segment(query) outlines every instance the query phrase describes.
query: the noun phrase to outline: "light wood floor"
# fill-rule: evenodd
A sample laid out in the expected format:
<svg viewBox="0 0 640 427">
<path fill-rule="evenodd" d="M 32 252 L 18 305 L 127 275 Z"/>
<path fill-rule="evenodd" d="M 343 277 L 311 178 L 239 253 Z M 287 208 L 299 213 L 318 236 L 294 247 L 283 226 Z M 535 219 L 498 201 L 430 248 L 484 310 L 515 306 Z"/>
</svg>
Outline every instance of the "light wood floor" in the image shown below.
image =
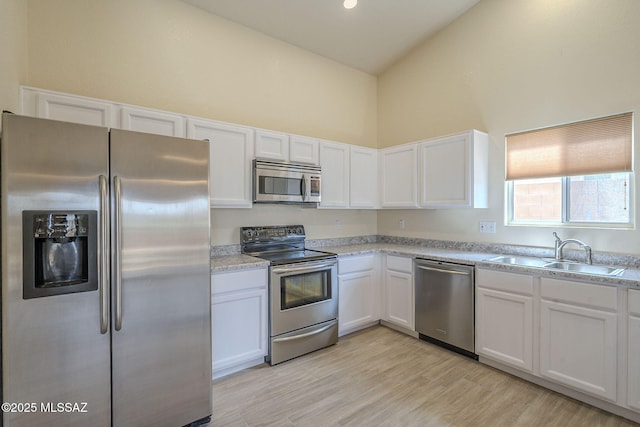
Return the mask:
<svg viewBox="0 0 640 427">
<path fill-rule="evenodd" d="M 638 426 L 631 422 L 519 379 L 443 349 L 381 326 L 377 326 L 342 338 L 336 345 L 273 367 L 263 365 L 214 381 L 212 426 L 515 426 Z"/>
</svg>

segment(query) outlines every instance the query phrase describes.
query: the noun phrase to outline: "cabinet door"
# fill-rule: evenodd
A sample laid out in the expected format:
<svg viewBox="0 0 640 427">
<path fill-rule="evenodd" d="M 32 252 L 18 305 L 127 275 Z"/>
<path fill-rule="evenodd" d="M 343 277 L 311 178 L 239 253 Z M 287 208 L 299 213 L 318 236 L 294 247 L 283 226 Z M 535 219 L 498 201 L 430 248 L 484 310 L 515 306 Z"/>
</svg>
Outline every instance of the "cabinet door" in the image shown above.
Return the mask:
<svg viewBox="0 0 640 427">
<path fill-rule="evenodd" d="M 184 126 L 184 118 L 180 115 L 151 110 L 128 107 L 122 107 L 120 117 L 122 129 L 162 135 L 168 136 L 185 137 Z"/>
<path fill-rule="evenodd" d="M 364 209 L 376 209 L 378 205 L 377 198 L 378 200 L 378 161 L 377 150 L 352 146 L 350 149 L 350 207 Z"/>
<path fill-rule="evenodd" d="M 488 183 L 488 135 L 476 130 L 430 140 L 420 143 L 420 203 L 422 207 L 435 208 L 466 207 L 473 207 L 480 208 L 487 207 Z"/>
<path fill-rule="evenodd" d="M 347 208 L 349 201 L 349 146 L 344 144 L 322 142 L 320 145 L 320 162 L 322 170 L 321 175 L 322 179 L 321 184 L 321 200 L 320 207 L 327 208 Z"/>
<path fill-rule="evenodd" d="M 477 353 L 530 372 L 533 372 L 533 297 L 520 295 L 477 287 L 476 292 L 476 349 Z"/>
<path fill-rule="evenodd" d="M 267 289 L 256 289 L 226 294 L 212 297 L 212 364 L 214 377 L 221 371 L 264 356 L 268 353 L 267 342 Z"/>
<path fill-rule="evenodd" d="M 210 143 L 210 199 L 212 207 L 221 208 L 252 208 L 252 179 L 253 133 L 251 129 L 240 126 L 235 126 L 206 120 L 188 119 L 187 124 L 187 137 L 194 139 L 208 139 Z"/>
<path fill-rule="evenodd" d="M 457 206 L 462 207 L 471 205 L 471 157 L 470 142 L 468 134 L 432 141 L 421 144 L 420 149 L 421 182 L 420 203 L 422 207 L 446 207 Z"/>
<path fill-rule="evenodd" d="M 611 401 L 616 401 L 617 351 L 617 314 L 575 305 L 551 301 L 541 300 L 540 333 L 540 372 L 543 376 L 574 388 Z"/>
<path fill-rule="evenodd" d="M 347 274 L 339 276 L 339 335 L 343 335 L 369 325 L 379 320 L 379 289 L 377 285 L 377 280 L 374 270 L 365 271 Z"/>
<path fill-rule="evenodd" d="M 112 120 L 112 116 L 114 108 L 112 104 L 96 100 L 88 99 L 81 97 L 69 96 L 44 92 L 40 92 L 35 95 L 36 99 L 36 116 L 49 119 L 97 126 L 110 127 L 115 125 Z"/>
<path fill-rule="evenodd" d="M 417 144 L 411 144 L 409 145 L 382 150 L 379 154 L 381 158 L 381 206 L 387 208 L 413 207 L 418 207 L 417 192 L 418 177 L 417 176 Z"/>
<path fill-rule="evenodd" d="M 408 273 L 395 271 L 387 269 L 384 282 L 385 290 L 385 320 L 410 330 L 414 331 L 414 312 L 413 281 L 412 274 Z"/>
<path fill-rule="evenodd" d="M 628 292 L 628 304 L 629 308 L 628 325 L 628 345 L 627 352 L 628 374 L 627 385 L 628 383 L 628 405 L 634 409 L 640 411 L 640 318 L 640 291 L 630 289 Z"/>
<path fill-rule="evenodd" d="M 289 161 L 295 163 L 300 163 L 318 165 L 319 163 L 319 141 L 313 138 L 304 137 L 302 136 L 293 135 L 290 137 L 289 156 Z"/>
<path fill-rule="evenodd" d="M 257 158 L 287 162 L 289 161 L 289 136 L 286 134 L 259 129 L 255 133 L 255 154 Z"/>
</svg>

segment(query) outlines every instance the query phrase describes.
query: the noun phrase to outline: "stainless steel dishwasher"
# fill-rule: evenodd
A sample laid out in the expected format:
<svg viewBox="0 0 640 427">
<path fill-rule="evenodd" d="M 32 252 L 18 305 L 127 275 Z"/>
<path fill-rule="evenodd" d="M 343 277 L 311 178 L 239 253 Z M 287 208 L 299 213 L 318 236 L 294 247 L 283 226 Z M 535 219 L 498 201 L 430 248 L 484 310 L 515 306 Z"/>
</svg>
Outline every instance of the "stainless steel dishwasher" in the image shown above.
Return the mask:
<svg viewBox="0 0 640 427">
<path fill-rule="evenodd" d="M 472 358 L 477 359 L 475 352 L 474 309 L 474 266 L 457 264 L 419 258 L 414 260 L 415 286 L 415 327 L 421 339 L 444 347 Z"/>
</svg>

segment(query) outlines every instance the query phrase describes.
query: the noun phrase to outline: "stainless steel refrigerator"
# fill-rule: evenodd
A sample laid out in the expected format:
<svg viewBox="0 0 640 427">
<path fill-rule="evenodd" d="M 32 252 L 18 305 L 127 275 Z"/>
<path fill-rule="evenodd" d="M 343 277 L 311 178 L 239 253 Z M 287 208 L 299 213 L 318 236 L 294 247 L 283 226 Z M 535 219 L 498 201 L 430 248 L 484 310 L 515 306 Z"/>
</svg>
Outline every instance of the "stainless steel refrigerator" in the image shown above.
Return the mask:
<svg viewBox="0 0 640 427">
<path fill-rule="evenodd" d="M 4 113 L 2 119 L 0 170 L 2 268 L 2 381 L 3 423 L 5 427 L 34 426 L 179 426 L 204 423 L 211 414 L 210 262 L 208 175 L 209 144 L 205 142 L 60 122 Z"/>
</svg>

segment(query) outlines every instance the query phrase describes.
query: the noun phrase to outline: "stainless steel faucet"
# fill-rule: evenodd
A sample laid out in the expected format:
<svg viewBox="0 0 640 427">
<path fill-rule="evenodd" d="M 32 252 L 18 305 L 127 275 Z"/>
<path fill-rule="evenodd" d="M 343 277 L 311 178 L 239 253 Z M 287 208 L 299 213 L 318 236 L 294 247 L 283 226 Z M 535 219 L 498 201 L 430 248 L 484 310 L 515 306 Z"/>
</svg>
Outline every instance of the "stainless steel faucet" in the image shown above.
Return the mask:
<svg viewBox="0 0 640 427">
<path fill-rule="evenodd" d="M 583 242 L 579 240 L 575 239 L 568 239 L 564 240 L 560 239 L 560 238 L 556 232 L 552 232 L 555 238 L 555 259 L 560 261 L 562 258 L 562 251 L 565 245 L 570 243 L 574 243 L 579 245 L 585 250 L 586 254 L 586 264 L 592 264 L 592 251 L 590 246 Z"/>
</svg>

